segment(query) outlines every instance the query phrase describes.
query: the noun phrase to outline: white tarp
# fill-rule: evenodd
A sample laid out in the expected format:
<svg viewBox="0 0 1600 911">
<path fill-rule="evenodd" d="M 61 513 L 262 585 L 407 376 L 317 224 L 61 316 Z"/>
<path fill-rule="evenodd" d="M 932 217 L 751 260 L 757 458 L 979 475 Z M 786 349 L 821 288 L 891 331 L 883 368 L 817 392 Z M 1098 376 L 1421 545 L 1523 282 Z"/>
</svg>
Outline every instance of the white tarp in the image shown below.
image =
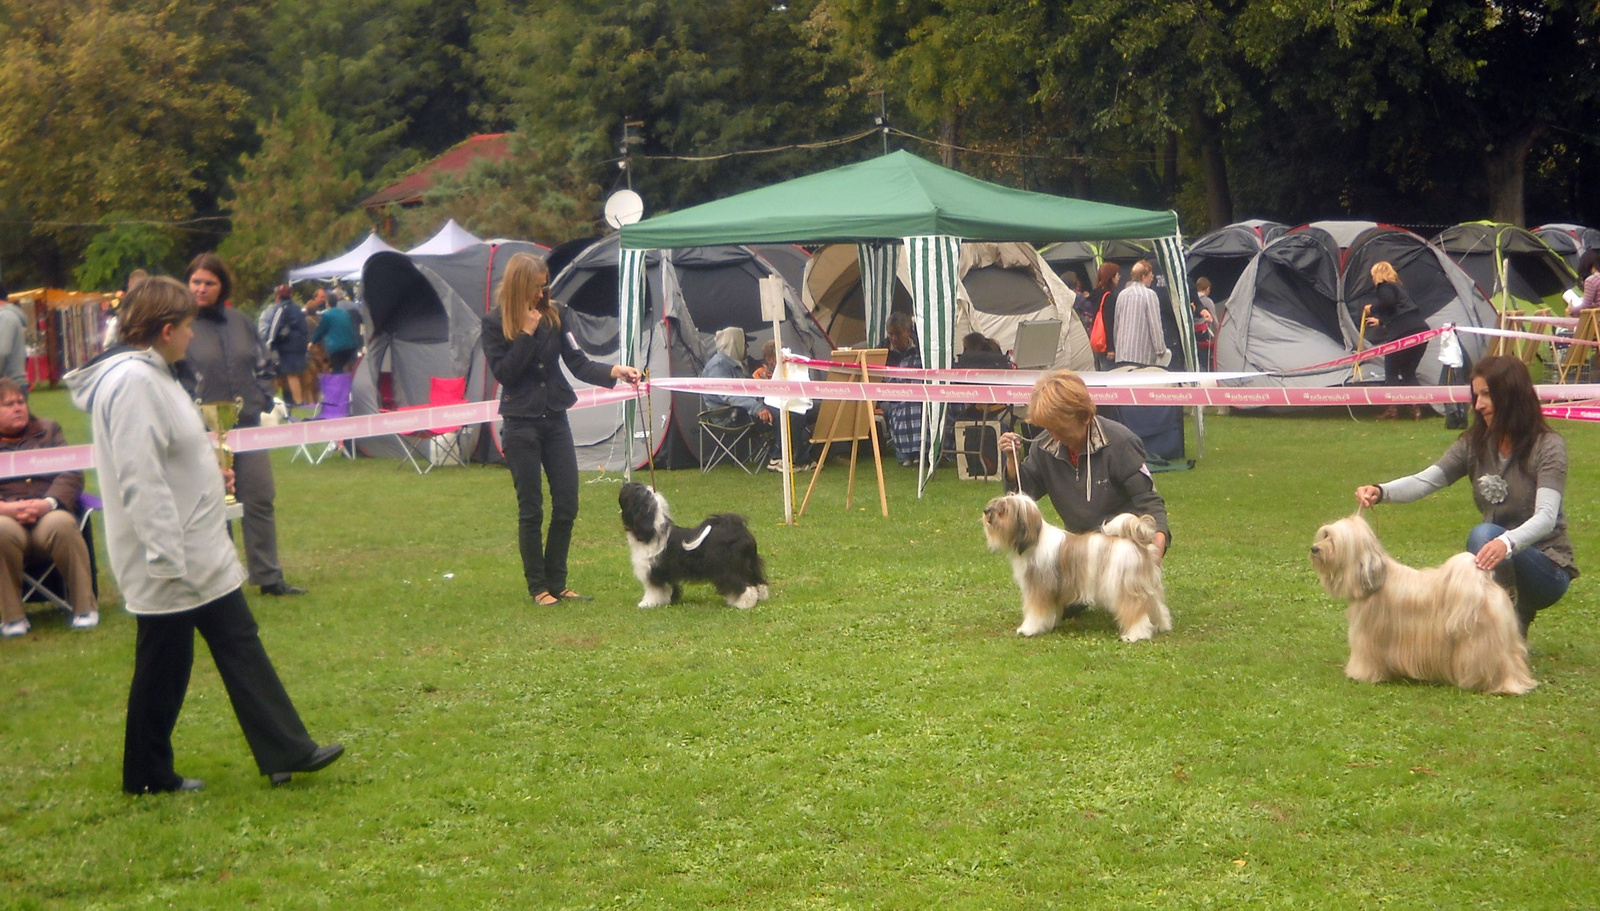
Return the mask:
<svg viewBox="0 0 1600 911">
<path fill-rule="evenodd" d="M 410 255 L 448 255 L 482 242 L 481 240 L 460 226 L 454 219 L 450 219 L 434 236 L 406 252 Z"/>
<path fill-rule="evenodd" d="M 400 252 L 372 231 L 357 247 L 337 257 L 323 262 L 289 270 L 289 280 L 291 284 L 306 281 L 333 279 L 357 279 L 368 258 L 379 252 Z"/>
</svg>

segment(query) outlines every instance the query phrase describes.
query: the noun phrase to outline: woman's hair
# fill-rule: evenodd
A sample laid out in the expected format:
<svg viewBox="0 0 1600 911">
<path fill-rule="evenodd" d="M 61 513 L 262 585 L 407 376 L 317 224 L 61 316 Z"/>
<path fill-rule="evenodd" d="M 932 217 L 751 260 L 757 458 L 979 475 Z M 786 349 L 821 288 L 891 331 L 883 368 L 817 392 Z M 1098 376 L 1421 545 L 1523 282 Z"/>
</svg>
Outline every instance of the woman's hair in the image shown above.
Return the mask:
<svg viewBox="0 0 1600 911">
<path fill-rule="evenodd" d="M 1003 350 L 997 342 L 981 333 L 975 331 L 969 333 L 963 337 L 962 344 L 963 353 L 978 353 L 1003 354 Z"/>
<path fill-rule="evenodd" d="M 1099 268 L 1096 275 L 1095 286 L 1096 290 L 1108 290 L 1113 287 L 1120 275 L 1121 269 L 1115 262 L 1105 262 Z"/>
<path fill-rule="evenodd" d="M 185 281 L 191 278 L 196 271 L 203 270 L 209 272 L 217 278 L 220 284 L 220 290 L 217 304 L 221 304 L 230 300 L 233 284 L 231 272 L 223 260 L 212 252 L 205 252 L 193 257 L 184 274 Z"/>
<path fill-rule="evenodd" d="M 1066 369 L 1045 375 L 1037 382 L 1030 401 L 1028 421 L 1048 431 L 1062 432 L 1068 423 L 1085 424 L 1096 415 L 1096 408 L 1086 385 L 1077 374 Z"/>
<path fill-rule="evenodd" d="M 119 309 L 119 333 L 123 343 L 136 347 L 148 347 L 160 338 L 163 327 L 182 323 L 185 319 L 192 319 L 198 313 L 198 304 L 186 286 L 170 276 L 150 277 L 138 284 L 126 294 Z"/>
<path fill-rule="evenodd" d="M 1592 271 L 1600 268 L 1600 250 L 1587 250 L 1580 258 L 1578 268 L 1578 272 L 1580 279 L 1587 278 Z"/>
<path fill-rule="evenodd" d="M 1401 283 L 1398 274 L 1390 263 L 1386 261 L 1379 261 L 1371 266 L 1370 273 L 1374 285 L 1385 283 Z"/>
<path fill-rule="evenodd" d="M 549 268 L 542 258 L 526 252 L 518 252 L 509 259 L 496 295 L 496 302 L 502 312 L 502 330 L 507 340 L 517 337 L 529 309 L 538 308 L 542 314 L 542 322 L 558 332 L 560 328 L 560 317 L 548 293 Z"/>
<path fill-rule="evenodd" d="M 0 402 L 14 395 L 21 396 L 25 401 L 28 397 L 28 392 L 20 383 L 8 376 L 0 376 Z"/>
<path fill-rule="evenodd" d="M 1512 460 L 1525 464 L 1538 438 L 1550 429 L 1545 419 L 1527 367 L 1519 358 L 1501 355 L 1485 357 L 1474 364 L 1470 375 L 1471 379 L 1483 378 L 1493 407 L 1494 423 L 1491 428 L 1474 408 L 1476 417 L 1464 435 L 1473 451 L 1479 451 L 1488 444 L 1499 445 L 1502 440 L 1510 440 Z"/>
</svg>

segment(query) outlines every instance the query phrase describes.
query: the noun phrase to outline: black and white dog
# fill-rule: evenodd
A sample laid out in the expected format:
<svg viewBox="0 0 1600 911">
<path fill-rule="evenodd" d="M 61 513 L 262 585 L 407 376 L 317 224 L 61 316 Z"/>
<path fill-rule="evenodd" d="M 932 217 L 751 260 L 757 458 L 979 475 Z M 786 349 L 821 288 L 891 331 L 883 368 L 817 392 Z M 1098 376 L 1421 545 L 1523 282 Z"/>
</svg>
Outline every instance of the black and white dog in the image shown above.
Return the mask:
<svg viewBox="0 0 1600 911">
<path fill-rule="evenodd" d="M 639 608 L 659 607 L 679 600 L 682 581 L 709 581 L 733 608 L 748 609 L 769 596 L 762 562 L 755 539 L 742 515 L 727 513 L 711 515 L 698 526 L 688 529 L 673 525 L 665 499 L 645 485 L 629 482 L 622 487 L 619 496 L 621 519 L 628 536 L 634 573 L 645 588 Z"/>
</svg>

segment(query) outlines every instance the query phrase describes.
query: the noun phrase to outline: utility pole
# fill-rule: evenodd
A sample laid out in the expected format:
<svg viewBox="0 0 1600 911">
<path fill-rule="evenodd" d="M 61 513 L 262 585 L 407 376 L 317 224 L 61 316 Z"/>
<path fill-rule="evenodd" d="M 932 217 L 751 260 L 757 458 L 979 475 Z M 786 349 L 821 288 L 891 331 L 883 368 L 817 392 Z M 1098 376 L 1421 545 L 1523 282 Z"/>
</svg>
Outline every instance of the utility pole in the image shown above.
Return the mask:
<svg viewBox="0 0 1600 911">
<path fill-rule="evenodd" d="M 869 96 L 876 96 L 879 103 L 879 112 L 874 119 L 874 125 L 879 129 L 882 139 L 883 154 L 887 155 L 889 151 L 889 132 L 890 126 L 886 114 L 886 99 L 884 90 L 869 91 Z"/>
<path fill-rule="evenodd" d="M 631 175 L 631 147 L 643 143 L 643 136 L 635 134 L 635 130 L 642 129 L 645 121 L 639 120 L 628 120 L 624 118 L 622 138 L 619 148 L 621 158 L 617 165 L 623 173 L 628 190 L 632 190 Z"/>
</svg>

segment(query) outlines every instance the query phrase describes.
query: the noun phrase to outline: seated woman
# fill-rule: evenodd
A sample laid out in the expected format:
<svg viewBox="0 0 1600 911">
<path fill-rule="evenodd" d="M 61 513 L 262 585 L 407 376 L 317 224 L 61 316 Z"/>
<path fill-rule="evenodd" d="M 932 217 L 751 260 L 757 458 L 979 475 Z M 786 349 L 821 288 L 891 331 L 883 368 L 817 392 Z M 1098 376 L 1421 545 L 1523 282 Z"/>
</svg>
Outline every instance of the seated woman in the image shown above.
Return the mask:
<svg viewBox="0 0 1600 911">
<path fill-rule="evenodd" d="M 1045 375 L 1036 383 L 1029 407 L 1029 422 L 1043 429 L 1043 438 L 1030 448 L 1019 474 L 1020 491 L 1037 500 L 1047 496 L 1070 533 L 1095 531 L 1107 520 L 1122 513 L 1152 516 L 1158 529 L 1156 542 L 1164 555 L 1171 537 L 1164 500 L 1154 487 L 1141 438 L 1119 423 L 1096 415 L 1096 408 L 1085 384 L 1074 372 L 1063 370 Z M 1018 451 L 1024 439 L 1015 432 L 1002 434 L 1000 444 L 1006 454 Z"/>
<path fill-rule="evenodd" d="M 1378 485 L 1357 488 L 1356 499 L 1365 508 L 1381 502 L 1411 503 L 1466 477 L 1472 478 L 1473 498 L 1483 520 L 1469 532 L 1465 550 L 1476 555 L 1477 567 L 1494 573 L 1496 581 L 1511 594 L 1524 636 L 1536 613 L 1558 601 L 1578 574 L 1562 505 L 1568 466 L 1565 439 L 1546 424 L 1526 365 L 1512 356 L 1494 356 L 1481 359 L 1471 370 L 1472 405 L 1478 417 L 1435 464 L 1417 474 Z"/>
</svg>

